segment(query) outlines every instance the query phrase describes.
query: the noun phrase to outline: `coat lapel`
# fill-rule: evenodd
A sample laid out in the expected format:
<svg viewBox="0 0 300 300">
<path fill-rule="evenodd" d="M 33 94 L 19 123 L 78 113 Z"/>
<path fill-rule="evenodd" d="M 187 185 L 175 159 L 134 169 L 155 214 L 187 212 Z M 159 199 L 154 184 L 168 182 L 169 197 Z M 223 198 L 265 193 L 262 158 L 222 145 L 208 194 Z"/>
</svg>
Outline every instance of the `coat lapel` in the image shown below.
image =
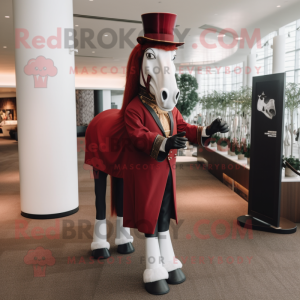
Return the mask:
<svg viewBox="0 0 300 300">
<path fill-rule="evenodd" d="M 161 131 L 164 137 L 166 137 L 163 127 L 157 115 L 153 109 L 147 104 L 141 101 L 142 103 L 147 109 L 148 110 L 155 121 L 157 125 Z M 172 131 L 172 124 L 171 126 L 171 133 Z M 173 120 L 172 118 L 171 125 Z"/>
<path fill-rule="evenodd" d="M 174 135 L 173 134 L 173 132 L 174 124 L 172 111 L 169 111 L 168 113 L 170 120 L 170 128 L 171 126 L 170 131 L 170 136 Z"/>
<path fill-rule="evenodd" d="M 140 86 L 139 95 L 139 97 L 142 103 L 147 109 L 148 110 L 155 121 L 157 125 L 161 131 L 164 137 L 166 137 L 164 129 L 159 119 L 159 118 L 153 108 L 144 101 L 141 100 L 144 98 L 149 99 L 150 102 L 154 100 L 155 102 L 155 98 L 153 95 L 149 95 L 145 88 L 146 87 Z M 170 136 L 172 136 L 173 135 L 174 123 L 172 111 L 169 111 L 168 114 L 170 121 Z"/>
</svg>

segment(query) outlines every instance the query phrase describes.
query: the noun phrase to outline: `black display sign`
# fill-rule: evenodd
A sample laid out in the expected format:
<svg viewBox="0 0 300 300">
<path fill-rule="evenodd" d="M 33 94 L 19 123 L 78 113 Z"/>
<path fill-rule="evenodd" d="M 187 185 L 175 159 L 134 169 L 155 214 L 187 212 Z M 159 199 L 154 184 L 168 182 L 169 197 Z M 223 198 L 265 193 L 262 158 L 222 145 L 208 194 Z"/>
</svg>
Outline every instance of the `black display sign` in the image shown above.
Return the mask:
<svg viewBox="0 0 300 300">
<path fill-rule="evenodd" d="M 249 199 L 248 214 L 267 223 L 279 228 L 280 220 L 281 179 L 282 177 L 282 155 L 284 124 L 285 90 L 285 73 L 269 75 L 256 77 L 253 78 L 252 107 L 251 138 L 250 180 L 249 185 Z"/>
</svg>

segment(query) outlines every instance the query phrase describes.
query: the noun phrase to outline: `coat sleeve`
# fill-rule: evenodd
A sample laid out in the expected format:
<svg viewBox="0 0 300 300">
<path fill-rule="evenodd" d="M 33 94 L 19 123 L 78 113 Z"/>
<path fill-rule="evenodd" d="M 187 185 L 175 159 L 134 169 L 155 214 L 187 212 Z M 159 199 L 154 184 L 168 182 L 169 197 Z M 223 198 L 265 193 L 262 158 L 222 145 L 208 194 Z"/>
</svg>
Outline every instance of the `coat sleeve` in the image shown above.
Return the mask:
<svg viewBox="0 0 300 300">
<path fill-rule="evenodd" d="M 160 147 L 162 143 L 165 138 L 157 133 L 150 132 L 148 128 L 143 125 L 142 117 L 139 112 L 131 108 L 126 109 L 124 119 L 127 132 L 129 137 L 135 148 L 139 149 L 156 160 L 161 161 L 165 158 L 164 154 L 162 159 L 160 153 Z"/>
<path fill-rule="evenodd" d="M 194 144 L 198 144 L 203 146 L 207 146 L 209 142 L 209 140 L 208 142 L 209 137 L 202 137 L 202 134 L 203 126 L 192 125 L 185 122 L 181 114 L 177 108 L 176 109 L 177 133 L 178 132 L 179 133 L 185 131 L 186 133 L 186 137 L 190 142 Z"/>
</svg>

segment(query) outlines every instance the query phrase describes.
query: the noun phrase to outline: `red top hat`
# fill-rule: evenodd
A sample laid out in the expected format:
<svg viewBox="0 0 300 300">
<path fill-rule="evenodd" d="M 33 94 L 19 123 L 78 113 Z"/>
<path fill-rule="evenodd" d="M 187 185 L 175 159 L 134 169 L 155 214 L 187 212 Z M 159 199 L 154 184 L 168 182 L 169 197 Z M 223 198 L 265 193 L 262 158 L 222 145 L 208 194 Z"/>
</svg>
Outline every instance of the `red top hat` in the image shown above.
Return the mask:
<svg viewBox="0 0 300 300">
<path fill-rule="evenodd" d="M 178 46 L 185 44 L 182 42 L 174 42 L 174 31 L 177 15 L 170 13 L 148 13 L 142 15 L 142 19 L 144 31 L 144 37 L 141 36 L 137 38 L 138 43 L 143 44 L 149 41 L 153 41 L 171 44 Z"/>
</svg>

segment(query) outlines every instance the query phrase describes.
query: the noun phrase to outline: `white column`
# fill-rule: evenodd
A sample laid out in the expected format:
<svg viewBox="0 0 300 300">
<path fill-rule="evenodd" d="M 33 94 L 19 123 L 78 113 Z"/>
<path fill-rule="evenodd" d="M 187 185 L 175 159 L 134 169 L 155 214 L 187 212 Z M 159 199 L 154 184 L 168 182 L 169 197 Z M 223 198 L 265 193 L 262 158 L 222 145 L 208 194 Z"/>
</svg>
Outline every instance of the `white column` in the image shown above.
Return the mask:
<svg viewBox="0 0 300 300">
<path fill-rule="evenodd" d="M 78 208 L 78 181 L 77 158 L 76 118 L 75 93 L 75 76 L 69 69 L 74 67 L 74 52 L 70 54 L 68 49 L 64 49 L 64 28 L 73 29 L 73 7 L 72 0 L 25 0 L 13 0 L 14 22 L 16 41 L 15 58 L 18 119 L 18 135 L 20 182 L 21 209 L 23 216 L 47 218 L 54 215 L 58 217 L 76 212 Z M 29 35 L 26 41 L 28 45 L 21 43 L 18 49 L 18 28 Z"/>
<path fill-rule="evenodd" d="M 111 109 L 111 90 L 103 90 L 103 111 L 110 109 Z"/>
<path fill-rule="evenodd" d="M 285 35 L 279 35 L 275 37 L 273 39 L 273 74 L 285 72 Z"/>
<path fill-rule="evenodd" d="M 252 87 L 252 83 L 254 75 L 255 76 L 257 76 L 255 67 L 256 63 L 256 54 L 249 54 L 247 57 L 247 66 L 245 70 L 245 72 L 247 75 L 247 85 L 250 87 Z"/>
</svg>

